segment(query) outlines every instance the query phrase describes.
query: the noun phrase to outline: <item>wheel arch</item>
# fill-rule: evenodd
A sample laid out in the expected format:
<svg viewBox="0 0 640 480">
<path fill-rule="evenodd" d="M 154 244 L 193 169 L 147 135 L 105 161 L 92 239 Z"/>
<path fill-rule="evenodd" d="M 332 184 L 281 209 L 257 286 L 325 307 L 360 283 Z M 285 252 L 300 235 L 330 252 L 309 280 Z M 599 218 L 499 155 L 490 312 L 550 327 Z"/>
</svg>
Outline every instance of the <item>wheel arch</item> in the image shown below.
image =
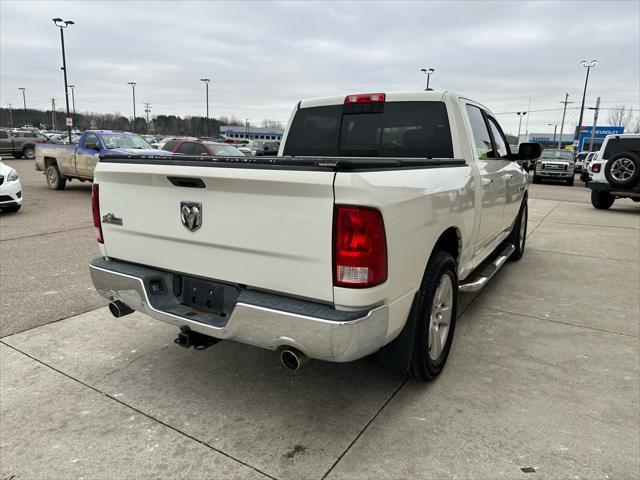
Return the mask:
<svg viewBox="0 0 640 480">
<path fill-rule="evenodd" d="M 462 239 L 460 230 L 454 226 L 450 226 L 443 231 L 437 239 L 431 252 L 429 258 L 432 256 L 435 251 L 441 250 L 450 253 L 456 262 L 459 262 L 460 256 L 462 249 Z"/>
<path fill-rule="evenodd" d="M 53 165 L 57 166 L 57 161 L 54 157 L 46 156 L 44 158 L 44 163 L 45 169 Z"/>
</svg>

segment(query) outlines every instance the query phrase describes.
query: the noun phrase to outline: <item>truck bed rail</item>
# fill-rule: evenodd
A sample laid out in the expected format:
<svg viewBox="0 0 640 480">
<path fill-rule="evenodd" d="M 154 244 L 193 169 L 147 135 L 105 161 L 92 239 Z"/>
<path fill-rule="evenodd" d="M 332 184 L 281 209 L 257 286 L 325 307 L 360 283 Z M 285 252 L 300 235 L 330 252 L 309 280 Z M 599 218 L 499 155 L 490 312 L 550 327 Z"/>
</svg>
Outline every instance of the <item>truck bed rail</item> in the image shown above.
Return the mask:
<svg viewBox="0 0 640 480">
<path fill-rule="evenodd" d="M 170 157 L 151 155 L 100 155 L 100 162 L 108 163 L 145 164 L 208 167 L 297 170 L 310 170 L 344 172 L 360 172 L 384 170 L 415 169 L 420 169 L 454 167 L 462 167 L 467 165 L 466 160 L 450 158 L 409 158 L 361 157 L 271 156 L 241 157 L 191 156 L 183 155 Z"/>
</svg>

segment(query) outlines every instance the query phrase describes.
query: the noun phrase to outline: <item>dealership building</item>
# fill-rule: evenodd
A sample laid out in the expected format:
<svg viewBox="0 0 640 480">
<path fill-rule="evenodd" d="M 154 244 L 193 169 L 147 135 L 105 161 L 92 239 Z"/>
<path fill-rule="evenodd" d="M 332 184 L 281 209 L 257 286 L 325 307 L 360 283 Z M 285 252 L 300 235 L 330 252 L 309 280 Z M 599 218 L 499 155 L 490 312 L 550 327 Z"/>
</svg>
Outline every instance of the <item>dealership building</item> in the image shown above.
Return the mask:
<svg viewBox="0 0 640 480">
<path fill-rule="evenodd" d="M 220 133 L 232 139 L 268 140 L 281 140 L 284 132 L 284 128 L 269 127 L 233 126 L 220 126 Z"/>
<path fill-rule="evenodd" d="M 521 136 L 520 142 L 531 142 L 540 143 L 543 149 L 558 148 L 558 141 L 561 141 L 561 148 L 563 149 L 574 145 L 574 133 L 569 133 L 563 134 L 561 140 L 559 134 L 554 137 L 553 133 L 531 133 Z M 624 127 L 614 126 L 596 126 L 592 150 L 595 151 L 599 150 L 606 136 L 624 133 Z M 578 137 L 577 147 L 576 151 L 581 151 L 590 150 L 590 143 L 592 126 L 583 126 Z M 578 129 L 577 125 L 574 131 Z"/>
</svg>

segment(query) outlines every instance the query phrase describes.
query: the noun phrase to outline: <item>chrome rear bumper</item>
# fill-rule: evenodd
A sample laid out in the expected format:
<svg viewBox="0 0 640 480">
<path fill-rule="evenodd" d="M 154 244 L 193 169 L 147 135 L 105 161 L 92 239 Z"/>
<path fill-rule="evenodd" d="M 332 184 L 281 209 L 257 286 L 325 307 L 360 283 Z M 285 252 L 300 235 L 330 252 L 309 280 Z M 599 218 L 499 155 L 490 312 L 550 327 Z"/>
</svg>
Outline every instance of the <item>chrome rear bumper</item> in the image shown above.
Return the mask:
<svg viewBox="0 0 640 480">
<path fill-rule="evenodd" d="M 167 304 L 166 298 L 161 302 L 149 300 L 154 296 L 148 291 L 144 278 L 149 273 L 164 276 L 172 275 L 170 273 L 98 257 L 91 262 L 90 269 L 92 280 L 98 293 L 111 302 L 119 300 L 133 309 L 146 314 L 158 320 L 180 327 L 185 326 L 194 331 L 220 339 L 228 339 L 272 350 L 277 350 L 286 346 L 294 347 L 312 358 L 336 362 L 348 362 L 364 357 L 380 349 L 386 340 L 389 318 L 387 305 L 360 312 L 341 312 L 324 305 L 255 292 L 240 296 L 225 324 L 212 325 L 189 317 L 202 316 L 202 312 L 197 312 L 183 305 L 173 305 L 171 310 L 181 312 L 177 315 L 157 304 Z M 278 305 L 279 309 L 268 307 L 264 304 Z M 300 314 L 301 309 L 314 314 Z"/>
</svg>

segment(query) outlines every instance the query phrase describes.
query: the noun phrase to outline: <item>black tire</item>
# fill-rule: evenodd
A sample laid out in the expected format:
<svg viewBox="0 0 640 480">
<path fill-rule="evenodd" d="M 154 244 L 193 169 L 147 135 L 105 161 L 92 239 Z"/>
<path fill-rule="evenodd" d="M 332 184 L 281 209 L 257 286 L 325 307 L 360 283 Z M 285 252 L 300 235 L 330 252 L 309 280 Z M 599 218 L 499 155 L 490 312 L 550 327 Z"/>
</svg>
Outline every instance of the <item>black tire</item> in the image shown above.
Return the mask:
<svg viewBox="0 0 640 480">
<path fill-rule="evenodd" d="M 542 183 L 540 177 L 534 174 L 533 178 L 533 182 L 534 184 L 538 184 Z"/>
<path fill-rule="evenodd" d="M 34 159 L 35 157 L 35 148 L 31 146 L 27 146 L 29 147 L 25 147 L 22 152 L 22 156 L 27 159 Z"/>
<path fill-rule="evenodd" d="M 573 186 L 574 184 L 574 177 L 572 177 L 566 181 L 566 184 L 569 186 Z"/>
<path fill-rule="evenodd" d="M 66 178 L 62 177 L 57 166 L 58 165 L 51 165 L 45 170 L 45 175 L 49 188 L 56 190 L 64 190 L 66 183 Z"/>
<path fill-rule="evenodd" d="M 523 256 L 525 248 L 526 241 L 528 214 L 528 208 L 527 199 L 525 198 L 522 205 L 512 231 L 507 241 L 515 246 L 515 250 L 509 258 L 512 261 L 518 261 Z"/>
<path fill-rule="evenodd" d="M 608 209 L 614 204 L 615 198 L 609 193 L 604 191 L 592 190 L 591 193 L 591 202 L 593 206 L 597 209 Z"/>
<path fill-rule="evenodd" d="M 2 211 L 3 212 L 10 213 L 14 213 L 20 210 L 21 206 L 22 205 L 12 205 L 14 206 L 4 207 L 0 207 L 0 208 Z"/>
<path fill-rule="evenodd" d="M 453 341 L 457 311 L 458 293 L 457 263 L 449 253 L 442 251 L 435 251 L 429 260 L 420 289 L 416 294 L 410 313 L 414 318 L 407 319 L 415 324 L 412 351 L 409 368 L 407 376 L 414 379 L 424 381 L 432 381 L 440 374 L 444 367 Z M 445 282 L 444 277 L 448 276 L 451 283 L 451 316 L 446 335 L 446 339 L 440 353 L 435 360 L 431 358 L 429 345 L 430 337 L 432 309 L 434 305 L 434 297 L 441 282 Z"/>
<path fill-rule="evenodd" d="M 637 153 L 629 152 L 622 152 L 612 156 L 607 162 L 604 170 L 605 176 L 610 185 L 617 188 L 622 188 L 626 189 L 635 187 L 640 181 L 640 158 Z"/>
</svg>

